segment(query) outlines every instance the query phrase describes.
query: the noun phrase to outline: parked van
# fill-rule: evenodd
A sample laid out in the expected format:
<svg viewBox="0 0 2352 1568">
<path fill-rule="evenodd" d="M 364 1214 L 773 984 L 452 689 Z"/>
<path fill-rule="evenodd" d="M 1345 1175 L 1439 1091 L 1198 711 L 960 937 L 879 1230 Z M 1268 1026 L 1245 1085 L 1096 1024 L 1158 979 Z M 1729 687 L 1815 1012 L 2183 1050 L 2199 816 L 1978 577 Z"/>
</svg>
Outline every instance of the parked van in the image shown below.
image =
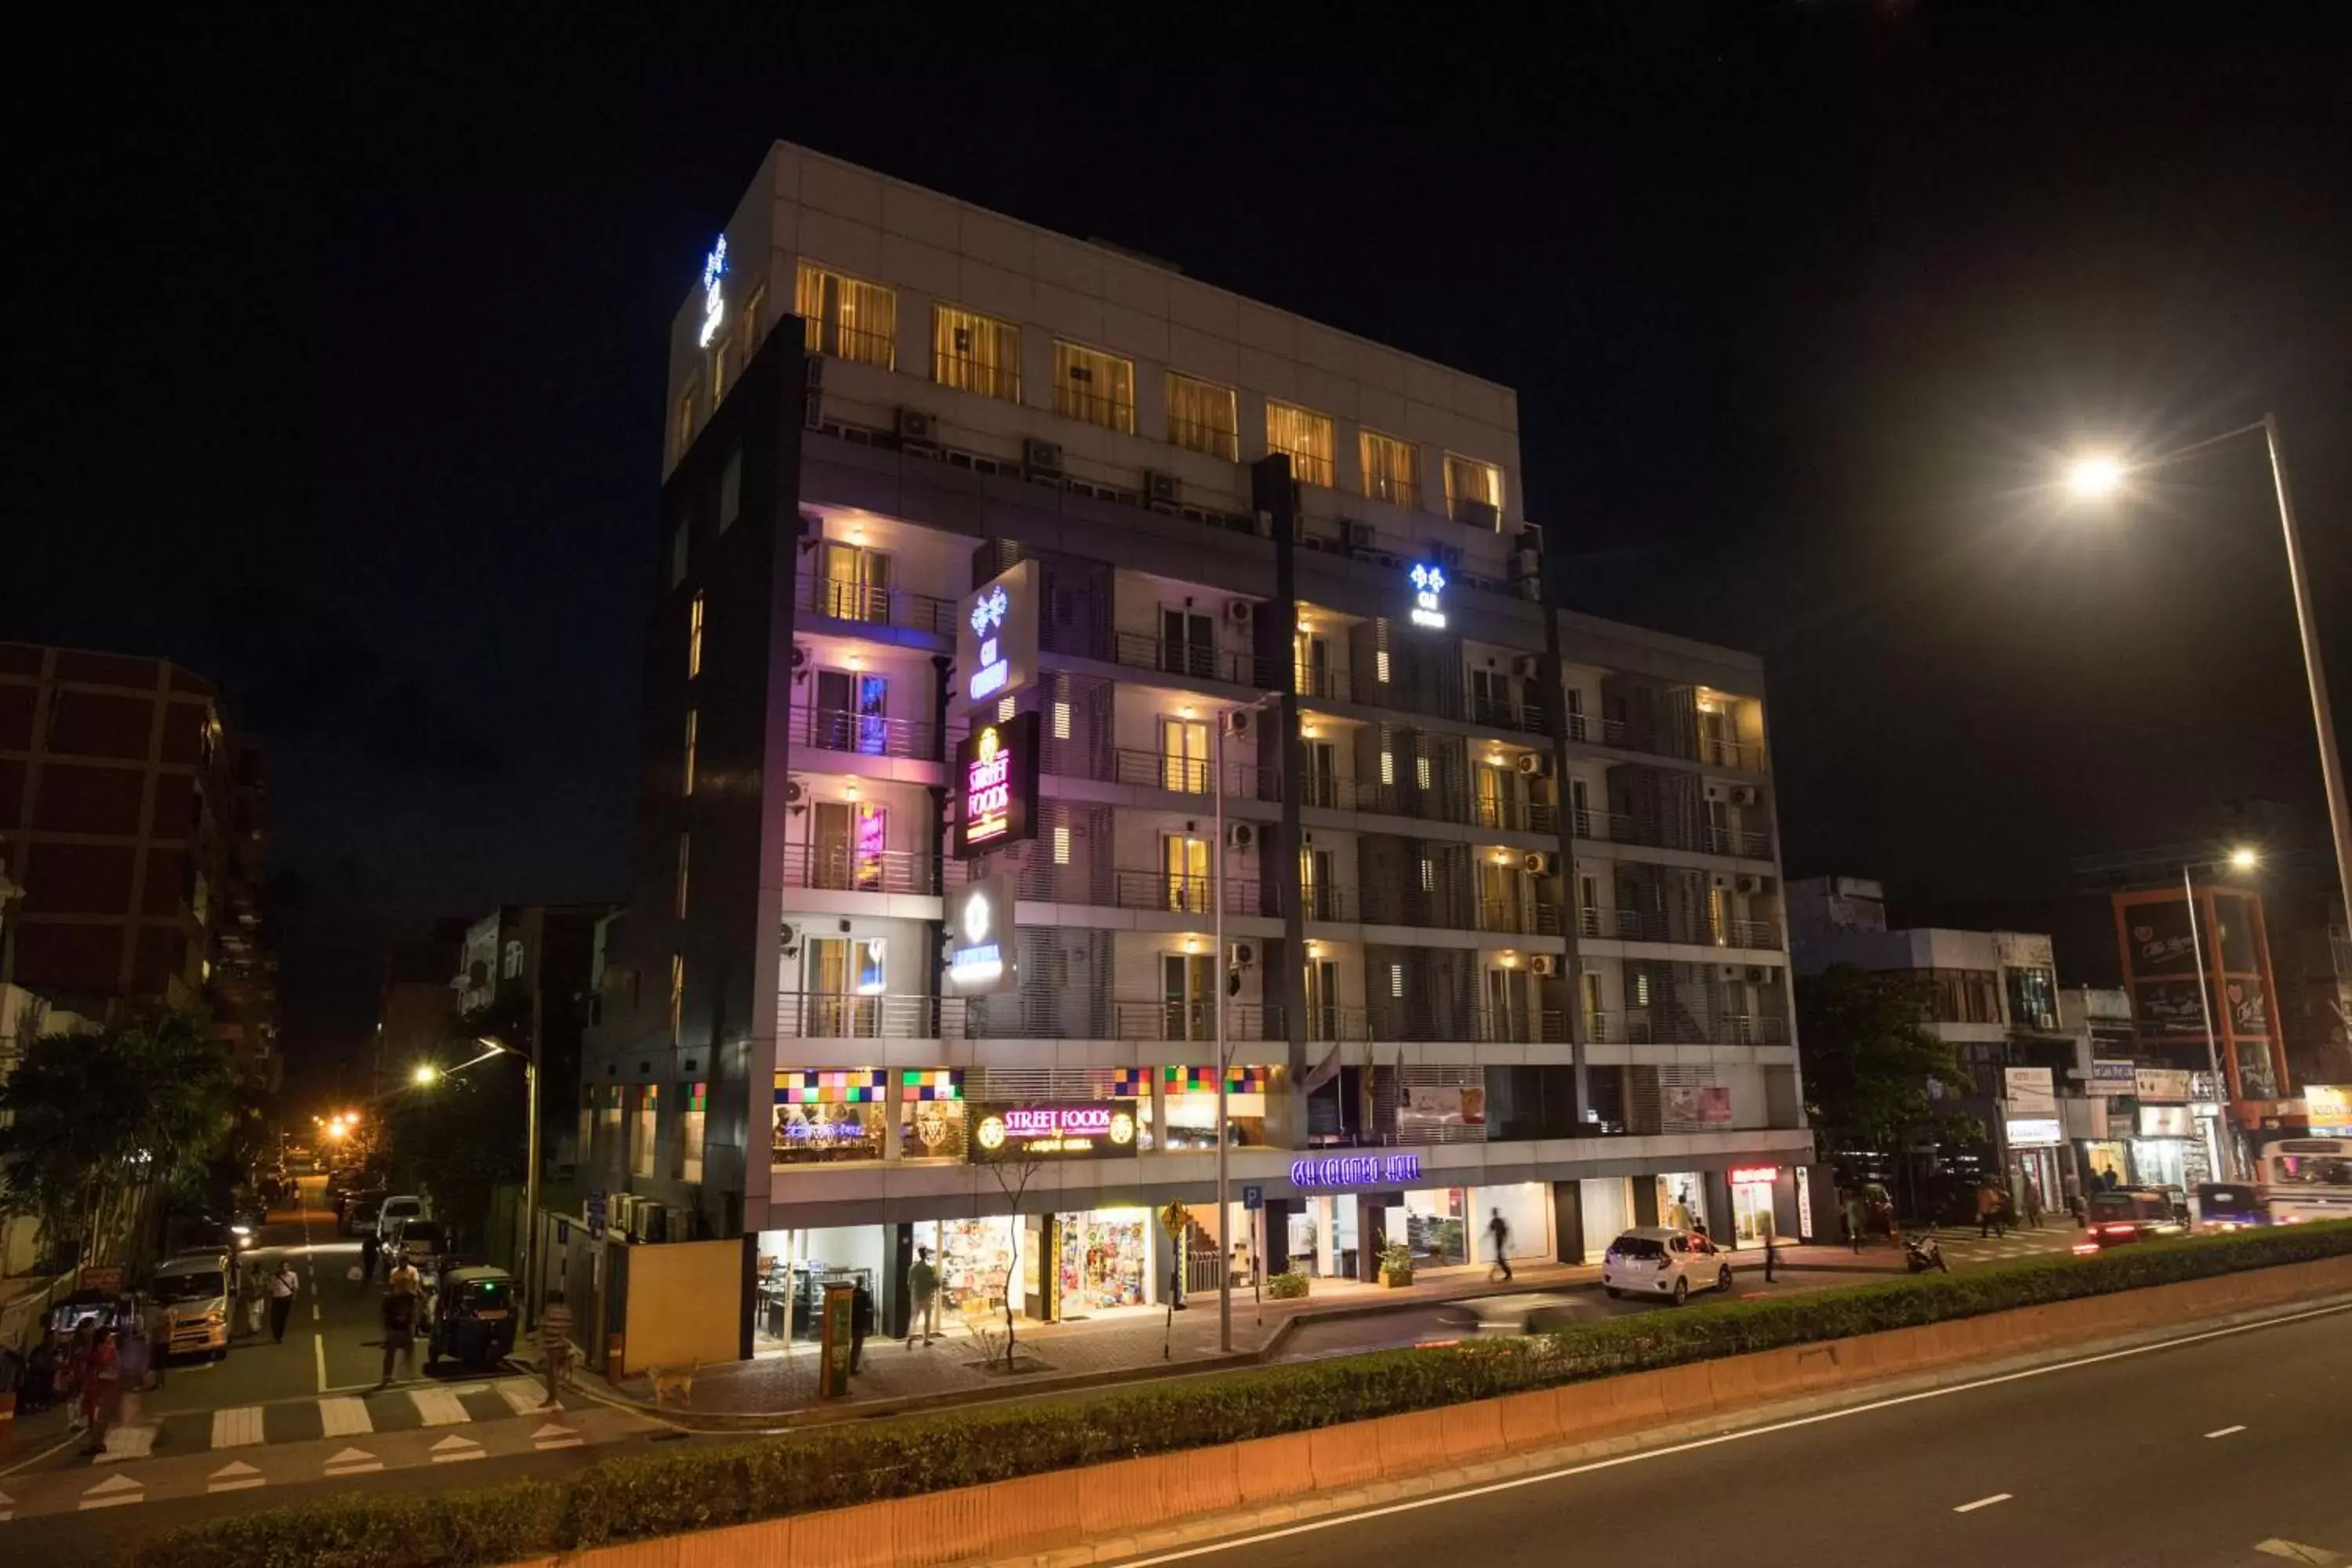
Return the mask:
<svg viewBox="0 0 2352 1568">
<path fill-rule="evenodd" d="M 163 1344 L 156 1348 L 164 1354 L 202 1353 L 224 1357 L 229 1346 L 237 1277 L 226 1254 L 206 1253 L 177 1256 L 155 1268 L 150 1293 L 163 1313 L 167 1326 Z"/>
</svg>

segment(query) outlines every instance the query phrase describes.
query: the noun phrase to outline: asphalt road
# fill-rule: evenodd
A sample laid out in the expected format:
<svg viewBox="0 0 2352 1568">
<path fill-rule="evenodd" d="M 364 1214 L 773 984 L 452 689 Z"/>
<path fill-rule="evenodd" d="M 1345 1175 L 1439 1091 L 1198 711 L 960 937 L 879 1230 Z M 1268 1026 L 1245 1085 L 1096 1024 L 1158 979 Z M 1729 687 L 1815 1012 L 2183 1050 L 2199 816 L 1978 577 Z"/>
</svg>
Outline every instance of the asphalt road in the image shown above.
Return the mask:
<svg viewBox="0 0 2352 1568">
<path fill-rule="evenodd" d="M 1903 1563 L 1906 1568 L 2032 1568 L 2352 1563 L 2352 1310 L 2338 1310 L 2154 1350 L 2065 1363 L 2047 1370 L 1628 1457 L 1179 1552 L 1132 1559 L 1133 1565 L 1188 1561 L 1208 1568 L 1296 1568 L 1447 1560 L 1474 1550 L 1483 1568 L 1552 1568 L 1565 1561 L 1612 1563 L 1672 1560 L 1814 1568 L 1821 1563 Z"/>
</svg>

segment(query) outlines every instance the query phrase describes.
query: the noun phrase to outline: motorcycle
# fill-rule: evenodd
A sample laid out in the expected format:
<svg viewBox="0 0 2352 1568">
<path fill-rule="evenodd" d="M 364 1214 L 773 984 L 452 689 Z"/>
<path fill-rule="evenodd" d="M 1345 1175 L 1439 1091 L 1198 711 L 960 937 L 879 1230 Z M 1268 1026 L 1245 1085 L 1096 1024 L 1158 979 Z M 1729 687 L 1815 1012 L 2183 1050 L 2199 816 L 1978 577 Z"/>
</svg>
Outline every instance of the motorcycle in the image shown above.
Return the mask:
<svg viewBox="0 0 2352 1568">
<path fill-rule="evenodd" d="M 1933 1236 L 1916 1233 L 1905 1237 L 1903 1243 L 1907 1268 L 1910 1273 L 1916 1274 L 1932 1269 L 1948 1273 L 1949 1269 L 1939 1245 Z"/>
</svg>

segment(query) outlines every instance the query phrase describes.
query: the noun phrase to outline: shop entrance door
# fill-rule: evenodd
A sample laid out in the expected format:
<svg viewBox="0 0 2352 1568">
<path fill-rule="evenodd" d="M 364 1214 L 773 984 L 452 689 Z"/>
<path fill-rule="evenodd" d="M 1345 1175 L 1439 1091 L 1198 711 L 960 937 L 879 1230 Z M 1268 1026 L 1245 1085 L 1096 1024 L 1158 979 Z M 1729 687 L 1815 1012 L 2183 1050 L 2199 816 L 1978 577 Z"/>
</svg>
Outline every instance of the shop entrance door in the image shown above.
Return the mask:
<svg viewBox="0 0 2352 1568">
<path fill-rule="evenodd" d="M 1531 1010 L 1528 997 L 1531 977 L 1517 967 L 1489 967 L 1486 976 L 1486 1031 L 1483 1037 L 1491 1042 L 1526 1042 L 1533 1039 L 1529 1027 Z"/>
<path fill-rule="evenodd" d="M 1162 966 L 1166 1038 L 1174 1041 L 1213 1041 L 1214 1037 L 1215 961 L 1213 954 L 1162 954 Z"/>
<path fill-rule="evenodd" d="M 1774 1183 L 1772 1178 L 1740 1180 L 1736 1176 L 1729 1182 L 1735 1230 L 1729 1245 L 1738 1247 L 1763 1247 L 1768 1236 L 1775 1227 L 1773 1203 Z"/>
<path fill-rule="evenodd" d="M 847 891 L 852 886 L 851 864 L 853 808 L 847 802 L 816 802 L 814 811 L 814 831 L 811 849 L 810 887 L 816 889 Z"/>
<path fill-rule="evenodd" d="M 1305 997 L 1309 1041 L 1331 1041 L 1339 1038 L 1336 1000 L 1336 965 L 1332 960 L 1310 960 L 1305 963 Z"/>
</svg>

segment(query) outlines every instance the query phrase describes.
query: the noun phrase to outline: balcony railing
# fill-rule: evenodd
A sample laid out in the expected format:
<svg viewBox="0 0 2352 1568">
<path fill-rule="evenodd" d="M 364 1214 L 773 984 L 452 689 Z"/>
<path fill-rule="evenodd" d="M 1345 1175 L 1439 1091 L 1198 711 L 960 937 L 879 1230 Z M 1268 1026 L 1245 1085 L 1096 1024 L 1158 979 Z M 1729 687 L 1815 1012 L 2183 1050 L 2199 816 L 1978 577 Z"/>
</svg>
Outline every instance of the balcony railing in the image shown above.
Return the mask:
<svg viewBox="0 0 2352 1568">
<path fill-rule="evenodd" d="M 1778 951 L 1782 945 L 1778 922 L 1767 920 L 1734 919 L 1719 922 L 1717 938 L 1718 945 L 1748 949 Z"/>
<path fill-rule="evenodd" d="M 939 892 L 938 860 L 929 855 L 902 850 L 885 850 L 874 855 L 858 855 L 846 847 L 820 847 L 804 842 L 786 845 L 783 858 L 784 886 L 799 889 L 864 892 L 935 895 Z"/>
<path fill-rule="evenodd" d="M 1697 931 L 1677 932 L 1677 923 L 1663 911 L 1586 907 L 1580 911 L 1580 932 L 1587 938 L 1664 942 L 1675 942 L 1720 947 L 1777 950 L 1781 946 L 1777 922 L 1764 920 L 1730 919 L 1704 926 Z"/>
<path fill-rule="evenodd" d="M 1643 749 L 1637 745 L 1631 727 L 1622 721 L 1578 712 L 1567 715 L 1567 738 L 1579 742 L 1599 744 L 1625 749 Z"/>
<path fill-rule="evenodd" d="M 1528 897 L 1517 899 L 1481 899 L 1476 907 L 1478 931 L 1503 934 L 1557 935 L 1560 933 L 1559 905 Z"/>
<path fill-rule="evenodd" d="M 945 637 L 953 636 L 956 608 L 950 601 L 916 593 L 832 580 L 812 575 L 801 579 L 795 607 L 804 612 L 841 621 L 898 626 Z"/>
<path fill-rule="evenodd" d="M 1732 741 L 1700 734 L 1696 741 L 1697 759 L 1704 763 L 1748 771 L 1763 771 L 1766 765 L 1764 747 L 1760 743 Z"/>
<path fill-rule="evenodd" d="M 1118 632 L 1114 639 L 1115 662 L 1121 666 L 1256 688 L 1263 686 L 1270 667 L 1248 652 L 1221 649 L 1192 642 L 1172 642 L 1139 633 Z"/>
<path fill-rule="evenodd" d="M 1558 808 L 1550 803 L 1523 800 L 1508 795 L 1496 797 L 1474 799 L 1470 825 L 1502 831 L 1556 834 L 1558 830 Z"/>
<path fill-rule="evenodd" d="M 822 751 L 935 761 L 940 760 L 939 727 L 929 722 L 864 714 L 840 710 L 795 706 L 791 711 L 789 734 L 793 743 Z"/>
<path fill-rule="evenodd" d="M 780 1037 L 803 1038 L 941 1039 L 943 1026 L 959 1038 L 961 1001 L 930 996 L 898 994 L 862 994 L 786 991 L 779 995 L 778 1029 Z"/>
<path fill-rule="evenodd" d="M 1786 1018 L 1771 1015 L 1717 1015 L 1711 1019 L 1652 1011 L 1585 1013 L 1589 1041 L 1643 1045 L 1755 1045 L 1783 1043 L 1786 1038 Z"/>
<path fill-rule="evenodd" d="M 1355 924 L 1360 919 L 1360 904 L 1357 889 L 1352 886 L 1331 884 L 1307 888 L 1303 890 L 1304 915 L 1306 920 Z"/>
<path fill-rule="evenodd" d="M 1213 1002 L 1203 1000 L 1165 1000 L 1158 1001 L 1114 1001 L 1115 1038 L 1129 1040 L 1214 1044 L 1216 1022 Z M 1260 1042 L 1285 1038 L 1281 1007 L 1230 1001 L 1225 1007 L 1226 1039 Z"/>
<path fill-rule="evenodd" d="M 1582 839 L 1752 858 L 1769 858 L 1770 837 L 1763 832 L 1723 828 L 1703 824 L 1687 830 L 1653 819 L 1638 818 L 1622 814 L 1582 809 L 1574 809 L 1574 837 Z"/>
<path fill-rule="evenodd" d="M 1114 873 L 1116 907 L 1129 910 L 1205 915 L 1213 914 L 1214 897 L 1210 876 L 1144 870 L 1118 870 Z M 1255 879 L 1229 877 L 1225 880 L 1224 898 L 1227 913 L 1255 916 L 1263 912 L 1260 886 Z"/>
<path fill-rule="evenodd" d="M 1341 701 L 1351 700 L 1351 684 L 1347 669 L 1328 667 L 1318 669 L 1306 662 L 1294 661 L 1294 691 L 1299 695 Z"/>
<path fill-rule="evenodd" d="M 1469 717 L 1472 722 L 1486 728 L 1526 733 L 1546 733 L 1545 712 L 1539 705 L 1499 700 L 1473 694 L 1471 700 Z"/>
<path fill-rule="evenodd" d="M 1369 1037 L 1372 1041 L 1507 1043 L 1565 1043 L 1568 1039 L 1566 1014 L 1559 1010 L 1475 1007 L 1444 1009 L 1398 1002 L 1382 1002 L 1365 1009 Z"/>
</svg>

